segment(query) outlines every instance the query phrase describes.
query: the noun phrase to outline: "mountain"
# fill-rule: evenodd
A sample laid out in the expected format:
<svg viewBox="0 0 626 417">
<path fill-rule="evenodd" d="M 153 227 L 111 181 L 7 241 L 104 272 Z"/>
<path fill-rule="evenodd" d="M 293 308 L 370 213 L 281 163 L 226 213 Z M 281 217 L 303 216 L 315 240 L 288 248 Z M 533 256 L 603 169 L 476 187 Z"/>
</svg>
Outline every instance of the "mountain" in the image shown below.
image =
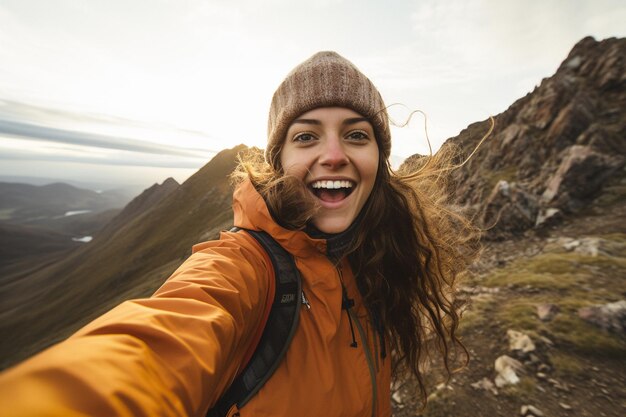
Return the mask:
<svg viewBox="0 0 626 417">
<path fill-rule="evenodd" d="M 460 335 L 470 354 L 470 364 L 446 382 L 434 364 L 426 375 L 432 389 L 426 409 L 420 410 L 416 382 L 409 377 L 395 385 L 392 402 L 396 417 L 419 415 L 432 417 L 455 416 L 621 416 L 626 395 L 626 157 L 626 39 L 607 39 L 600 42 L 588 37 L 577 43 L 552 77 L 544 79 L 537 88 L 495 117 L 495 129 L 471 158 L 463 165 L 490 127 L 489 119 L 472 125 L 444 144 L 441 150 L 455 154 L 458 167 L 449 173 L 454 205 L 464 208 L 484 230 L 483 254 L 461 286 L 456 297 L 469 302 L 461 320 Z M 405 163 L 417 167 L 426 160 L 416 155 Z"/>
<path fill-rule="evenodd" d="M 495 130 L 463 167 L 453 171 L 451 183 L 454 189 L 456 204 L 472 207 L 483 227 L 488 228 L 487 238 L 499 238 L 524 231 L 545 223 L 579 212 L 600 196 L 609 193 L 617 198 L 624 193 L 626 150 L 626 62 L 626 44 L 624 40 L 612 38 L 599 42 L 589 37 L 578 42 L 552 77 L 544 79 L 535 90 L 513 104 L 503 113 L 495 116 Z M 470 155 L 491 123 L 487 120 L 471 125 L 458 136 L 447 141 L 442 147 L 454 148 L 460 156 Z"/>
<path fill-rule="evenodd" d="M 100 233 L 107 236 L 111 234 L 117 229 L 130 222 L 140 215 L 144 215 L 159 204 L 165 198 L 180 186 L 173 178 L 168 178 L 161 184 L 155 184 L 143 191 L 140 195 L 136 197 L 118 214 L 112 219 Z"/>
<path fill-rule="evenodd" d="M 159 186 L 153 186 L 128 204 L 92 241 L 79 247 L 59 260 L 41 269 L 33 270 L 28 268 L 0 277 L 0 334 L 12 336 L 0 338 L 0 368 L 6 367 L 64 338 L 100 314 L 128 298 L 149 296 L 189 255 L 193 244 L 217 237 L 219 231 L 229 228 L 232 223 L 232 192 L 228 176 L 234 168 L 237 153 L 244 148 L 240 146 L 220 153 L 179 187 L 172 179 Z"/>
<path fill-rule="evenodd" d="M 122 207 L 130 200 L 124 191 L 118 190 L 99 192 L 80 188 L 64 183 L 55 183 L 39 186 L 29 184 L 0 182 L 0 220 L 12 223 L 37 224 L 42 225 L 76 212 L 99 212 Z"/>
<path fill-rule="evenodd" d="M 145 188 L 145 184 L 129 182 L 129 178 L 122 182 L 117 180 L 109 181 L 107 177 L 100 181 L 89 181 L 85 180 L 81 181 L 67 178 L 57 178 L 30 176 L 8 175 L 0 175 L 0 182 L 11 183 L 21 183 L 41 186 L 56 183 L 65 183 L 78 188 L 93 190 L 100 192 L 104 190 L 109 191 L 113 191 L 121 193 L 127 198 L 126 203 Z"/>
<path fill-rule="evenodd" d="M 73 235 L 70 235 L 33 226 L 23 225 L 16 225 L 0 222 L 0 235 L 2 238 L 0 241 L 0 274 L 6 277 L 13 274 L 5 268 L 12 264 L 16 269 L 18 264 L 27 259 L 29 264 L 33 264 L 32 260 L 35 259 L 36 263 L 42 261 L 48 263 L 56 255 L 60 256 L 64 253 L 78 247 L 82 244 L 72 240 Z"/>
</svg>

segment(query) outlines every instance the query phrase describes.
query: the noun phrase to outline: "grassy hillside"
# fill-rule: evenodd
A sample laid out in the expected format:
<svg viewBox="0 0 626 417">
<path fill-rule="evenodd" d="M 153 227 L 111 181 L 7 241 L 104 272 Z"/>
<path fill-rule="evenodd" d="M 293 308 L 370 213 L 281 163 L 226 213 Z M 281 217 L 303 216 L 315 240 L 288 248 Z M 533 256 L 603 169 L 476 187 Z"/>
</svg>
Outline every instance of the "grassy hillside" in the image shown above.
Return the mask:
<svg viewBox="0 0 626 417">
<path fill-rule="evenodd" d="M 235 166 L 235 158 L 240 147 L 221 152 L 182 185 L 157 204 L 135 215 L 132 219 L 114 228 L 107 228 L 92 241 L 80 247 L 62 260 L 37 271 L 24 269 L 4 278 L 0 285 L 0 333 L 11 337 L 0 338 L 0 367 L 4 368 L 67 336 L 98 315 L 128 298 L 148 296 L 190 255 L 191 246 L 200 241 L 216 237 L 219 231 L 228 228 L 232 221 L 231 201 L 232 197 L 228 176 Z"/>
</svg>

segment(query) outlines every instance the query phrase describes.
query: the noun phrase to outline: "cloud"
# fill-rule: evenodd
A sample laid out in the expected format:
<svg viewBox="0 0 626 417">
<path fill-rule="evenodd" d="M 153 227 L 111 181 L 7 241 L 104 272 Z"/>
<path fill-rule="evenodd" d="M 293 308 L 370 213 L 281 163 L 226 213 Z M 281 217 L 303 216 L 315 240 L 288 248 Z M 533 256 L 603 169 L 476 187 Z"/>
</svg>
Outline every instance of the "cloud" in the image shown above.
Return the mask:
<svg viewBox="0 0 626 417">
<path fill-rule="evenodd" d="M 74 131 L 21 122 L 0 119 L 0 134 L 14 137 L 31 138 L 74 145 L 95 147 L 144 153 L 166 155 L 189 157 L 197 157 L 203 154 L 207 154 L 206 150 L 198 150 L 181 148 L 128 138 L 122 138 L 87 132 Z M 214 153 L 216 152 L 210 151 L 207 153 Z"/>
<path fill-rule="evenodd" d="M 53 150 L 41 147 L 38 149 L 31 149 L 25 150 L 21 149 L 9 148 L 2 149 L 0 156 L 0 160 L 17 161 L 31 161 L 64 162 L 82 163 L 95 165 L 149 167 L 198 169 L 208 162 L 209 158 L 176 158 L 133 153 L 132 155 L 121 153 L 105 154 L 99 153 L 77 152 L 71 148 L 66 152 L 56 152 Z"/>
<path fill-rule="evenodd" d="M 101 165 L 197 169 L 202 166 L 217 153 L 212 150 L 178 146 L 166 143 L 186 143 L 199 144 L 207 142 L 207 136 L 199 132 L 178 129 L 167 126 L 153 126 L 123 118 L 55 109 L 16 101 L 0 100 L 0 155 L 0 159 L 7 161 L 33 161 L 68 162 Z M 139 139 L 142 137 L 153 137 L 165 143 Z M 126 134 L 114 134 L 114 132 L 123 132 Z"/>
<path fill-rule="evenodd" d="M 117 117 L 82 113 L 44 107 L 21 102 L 4 100 L 0 102 L 0 135 L 9 137 L 52 142 L 71 145 L 75 147 L 85 147 L 124 151 L 135 153 L 197 159 L 206 158 L 217 153 L 214 150 L 176 146 L 168 143 L 184 142 L 193 143 L 208 142 L 208 137 L 200 132 L 173 128 L 166 126 L 151 126 L 131 120 Z M 136 138 L 137 136 L 154 137 L 166 143 Z M 111 134 L 116 131 L 126 134 Z M 36 149 L 32 145 L 29 149 Z"/>
</svg>

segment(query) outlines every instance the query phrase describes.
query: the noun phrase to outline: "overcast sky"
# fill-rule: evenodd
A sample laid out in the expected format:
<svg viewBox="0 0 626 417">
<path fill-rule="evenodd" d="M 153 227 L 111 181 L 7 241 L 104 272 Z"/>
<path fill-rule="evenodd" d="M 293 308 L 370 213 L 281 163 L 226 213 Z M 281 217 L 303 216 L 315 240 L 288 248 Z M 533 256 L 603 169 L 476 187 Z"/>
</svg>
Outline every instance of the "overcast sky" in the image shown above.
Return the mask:
<svg viewBox="0 0 626 417">
<path fill-rule="evenodd" d="M 434 148 L 470 124 L 501 112 L 540 83 L 542 78 L 551 76 L 576 42 L 588 35 L 599 39 L 626 36 L 626 3 L 622 0 L 457 0 L 381 1 L 323 0 L 319 1 L 261 0 L 0 0 L 0 175 L 27 175 L 59 178 L 146 182 L 146 186 L 172 176 L 181 182 L 210 159 L 214 152 L 241 143 L 264 147 L 268 108 L 273 91 L 293 67 L 319 50 L 335 50 L 356 64 L 379 88 L 387 104 L 403 103 L 389 110 L 396 121 L 402 123 L 412 109 L 427 113 L 430 138 Z M 423 118 L 415 117 L 408 128 L 391 130 L 394 136 L 392 154 L 400 156 L 427 152 Z"/>
</svg>

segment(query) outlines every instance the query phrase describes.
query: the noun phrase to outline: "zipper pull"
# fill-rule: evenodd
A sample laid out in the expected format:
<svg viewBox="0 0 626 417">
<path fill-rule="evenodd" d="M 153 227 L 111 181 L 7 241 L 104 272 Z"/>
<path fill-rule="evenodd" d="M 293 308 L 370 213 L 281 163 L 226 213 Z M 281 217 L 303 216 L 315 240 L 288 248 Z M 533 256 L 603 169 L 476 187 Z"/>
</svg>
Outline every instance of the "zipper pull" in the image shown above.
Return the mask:
<svg viewBox="0 0 626 417">
<path fill-rule="evenodd" d="M 301 294 L 301 303 L 305 305 L 310 311 L 311 307 L 311 306 L 305 295 L 304 291 L 302 291 Z"/>
</svg>

